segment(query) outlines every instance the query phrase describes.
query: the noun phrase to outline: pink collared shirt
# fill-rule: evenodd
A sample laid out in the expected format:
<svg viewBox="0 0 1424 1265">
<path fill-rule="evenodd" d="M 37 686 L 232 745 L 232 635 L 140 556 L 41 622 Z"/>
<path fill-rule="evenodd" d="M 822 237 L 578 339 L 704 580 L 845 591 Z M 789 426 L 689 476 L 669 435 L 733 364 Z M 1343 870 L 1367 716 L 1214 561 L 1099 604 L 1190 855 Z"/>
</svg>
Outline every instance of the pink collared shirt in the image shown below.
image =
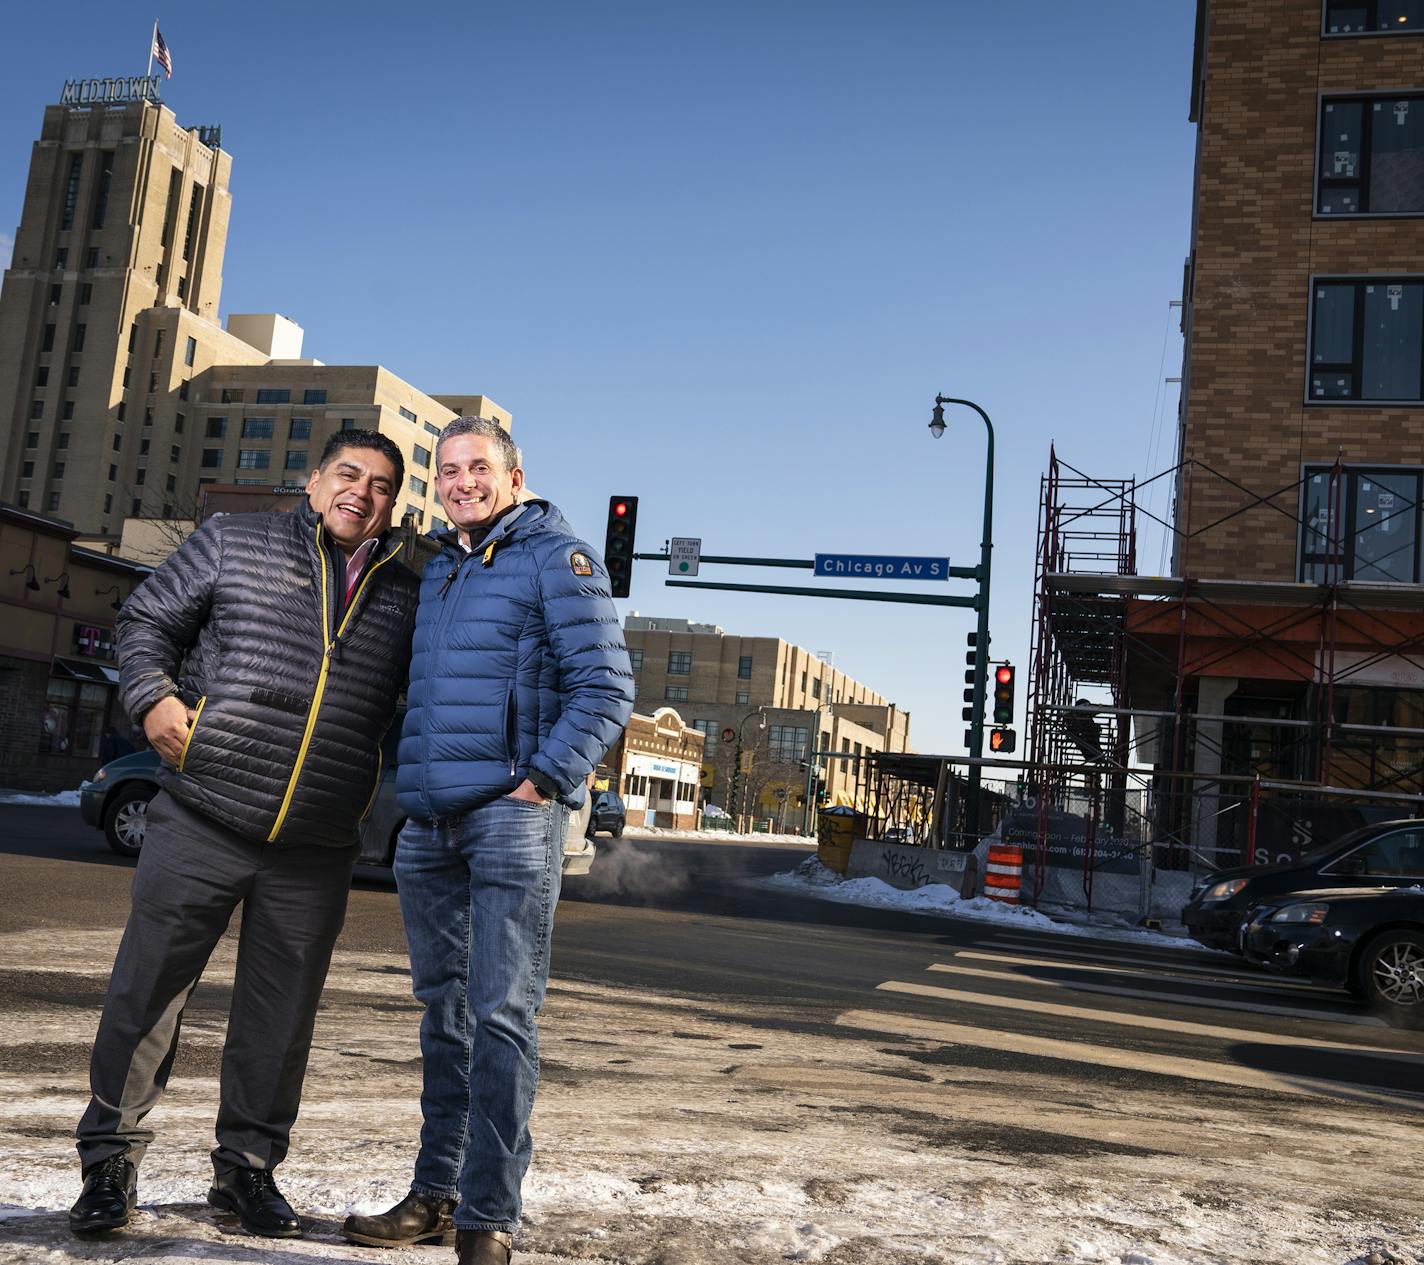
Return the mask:
<svg viewBox="0 0 1424 1265">
<path fill-rule="evenodd" d="M 361 544 L 351 555 L 347 563 L 345 573 L 345 583 L 346 587 L 345 600 L 348 605 L 366 562 L 377 543 L 377 537 L 372 537 Z"/>
</svg>

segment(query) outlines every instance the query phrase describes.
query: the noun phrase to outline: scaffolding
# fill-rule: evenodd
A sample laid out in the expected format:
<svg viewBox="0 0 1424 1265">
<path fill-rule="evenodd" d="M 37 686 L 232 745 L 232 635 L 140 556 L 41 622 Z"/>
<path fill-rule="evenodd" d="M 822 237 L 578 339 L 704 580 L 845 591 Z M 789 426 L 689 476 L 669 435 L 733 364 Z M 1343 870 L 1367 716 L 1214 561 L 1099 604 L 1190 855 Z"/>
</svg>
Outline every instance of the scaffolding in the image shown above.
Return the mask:
<svg viewBox="0 0 1424 1265">
<path fill-rule="evenodd" d="M 1137 856 L 1149 888 L 1167 874 L 1184 876 L 1232 864 L 1290 858 L 1351 824 L 1420 814 L 1424 801 L 1424 587 L 1346 580 L 1345 551 L 1381 522 L 1346 531 L 1342 509 L 1346 464 L 1338 457 L 1308 519 L 1302 492 L 1310 471 L 1297 483 L 1261 494 L 1190 458 L 1145 481 L 1096 479 L 1051 452 L 1041 485 L 1028 691 L 1028 795 L 1016 823 L 1030 847 L 1037 892 L 1048 891 L 1055 833 L 1070 818 L 1080 870 L 1081 902 L 1093 906 L 1106 871 L 1123 872 L 1123 857 Z M 1211 534 L 1252 514 L 1275 541 L 1289 519 L 1303 558 L 1309 552 L 1308 582 L 1221 577 L 1222 548 L 1212 549 Z M 1138 568 L 1138 524 L 1143 518 L 1158 525 L 1170 541 L 1174 575 L 1142 575 Z M 1160 480 L 1174 491 L 1177 511 L 1169 521 L 1144 511 L 1139 494 Z M 1217 516 L 1198 525 L 1190 514 L 1194 492 Z M 1398 507 L 1397 537 L 1418 507 Z M 1209 562 L 1194 573 L 1194 553 Z"/>
</svg>

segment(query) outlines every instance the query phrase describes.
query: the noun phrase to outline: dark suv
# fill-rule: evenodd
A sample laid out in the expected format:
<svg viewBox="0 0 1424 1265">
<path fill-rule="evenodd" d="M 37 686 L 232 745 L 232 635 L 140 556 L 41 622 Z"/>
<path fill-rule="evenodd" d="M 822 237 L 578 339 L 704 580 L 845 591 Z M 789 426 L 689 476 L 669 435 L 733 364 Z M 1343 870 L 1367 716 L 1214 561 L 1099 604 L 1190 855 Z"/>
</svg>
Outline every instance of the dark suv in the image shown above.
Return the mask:
<svg viewBox="0 0 1424 1265">
<path fill-rule="evenodd" d="M 587 829 L 588 834 L 592 835 L 599 831 L 605 831 L 616 838 L 622 836 L 626 823 L 626 806 L 619 795 L 612 791 L 593 792 L 592 806 Z"/>
<path fill-rule="evenodd" d="M 1363 827 L 1306 854 L 1299 862 L 1223 869 L 1207 875 L 1197 882 L 1189 903 L 1182 909 L 1182 921 L 1193 938 L 1208 947 L 1241 952 L 1241 933 L 1247 912 L 1257 906 L 1280 905 L 1285 894 L 1323 889 L 1408 887 L 1424 882 L 1424 820 L 1404 819 Z"/>
</svg>

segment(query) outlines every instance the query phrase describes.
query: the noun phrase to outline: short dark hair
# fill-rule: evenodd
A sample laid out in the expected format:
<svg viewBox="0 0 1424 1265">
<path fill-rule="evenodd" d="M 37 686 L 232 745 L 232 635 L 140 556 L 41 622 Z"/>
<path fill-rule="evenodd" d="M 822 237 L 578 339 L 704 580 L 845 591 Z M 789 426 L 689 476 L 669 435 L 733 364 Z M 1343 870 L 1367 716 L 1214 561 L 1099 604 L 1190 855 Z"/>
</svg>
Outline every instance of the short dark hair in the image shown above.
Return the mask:
<svg viewBox="0 0 1424 1265">
<path fill-rule="evenodd" d="M 375 431 L 351 429 L 336 432 L 328 439 L 317 464 L 318 468 L 324 467 L 342 451 L 352 448 L 374 450 L 379 452 L 390 460 L 395 469 L 395 485 L 392 491 L 393 496 L 399 493 L 404 484 L 405 465 L 403 457 L 397 445 L 387 436 Z"/>
<path fill-rule="evenodd" d="M 463 415 L 452 420 L 443 428 L 437 438 L 435 455 L 437 469 L 439 468 L 441 447 L 448 439 L 467 434 L 490 439 L 501 456 L 507 472 L 522 467 L 522 454 L 507 430 L 495 420 L 472 415 Z"/>
</svg>

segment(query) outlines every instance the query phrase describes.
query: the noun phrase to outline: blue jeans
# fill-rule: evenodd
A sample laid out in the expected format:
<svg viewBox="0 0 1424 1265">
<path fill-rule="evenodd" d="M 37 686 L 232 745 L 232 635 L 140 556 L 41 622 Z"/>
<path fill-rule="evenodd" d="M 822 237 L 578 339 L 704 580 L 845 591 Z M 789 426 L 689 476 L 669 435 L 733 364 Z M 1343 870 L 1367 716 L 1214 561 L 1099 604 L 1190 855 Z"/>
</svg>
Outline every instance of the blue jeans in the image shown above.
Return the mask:
<svg viewBox="0 0 1424 1265">
<path fill-rule="evenodd" d="M 463 1229 L 514 1231 L 521 1209 L 521 1185 L 531 1157 L 530 1119 L 538 1078 L 537 1016 L 545 994 L 554 911 L 559 892 L 567 809 L 552 800 L 541 805 L 503 797 L 448 820 L 406 823 L 399 840 L 394 865 L 411 963 L 414 996 L 425 1006 L 420 1035 L 424 1069 L 421 1142 L 411 1189 L 428 1197 L 458 1199 L 454 1224 Z"/>
</svg>

